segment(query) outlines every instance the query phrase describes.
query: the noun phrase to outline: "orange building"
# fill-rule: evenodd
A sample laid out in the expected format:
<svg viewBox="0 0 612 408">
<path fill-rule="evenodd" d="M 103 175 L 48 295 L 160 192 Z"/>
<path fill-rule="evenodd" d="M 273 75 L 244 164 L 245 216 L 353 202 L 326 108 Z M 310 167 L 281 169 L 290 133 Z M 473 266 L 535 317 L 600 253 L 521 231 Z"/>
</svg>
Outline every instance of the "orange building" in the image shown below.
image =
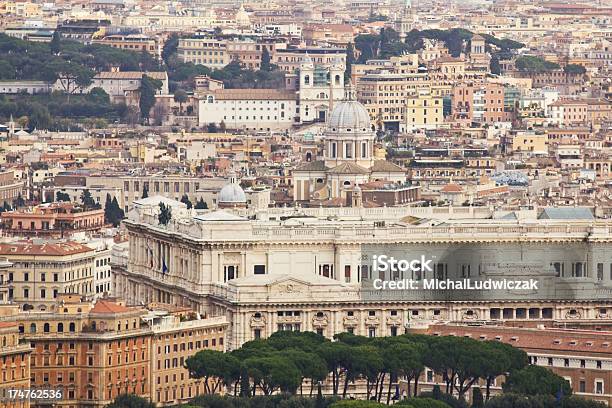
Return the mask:
<svg viewBox="0 0 612 408">
<path fill-rule="evenodd" d="M 473 83 L 461 83 L 453 87 L 452 96 L 452 117 L 455 122 L 471 123 L 473 116 L 473 110 L 474 88 Z"/>
<path fill-rule="evenodd" d="M 3 230 L 7 233 L 16 234 L 20 236 L 27 235 L 64 236 L 71 233 L 81 231 L 90 231 L 100 229 L 105 225 L 103 209 L 88 210 L 78 205 L 68 202 L 55 202 L 51 203 L 41 204 L 29 210 L 23 210 L 3 212 L 0 216 Z"/>
<path fill-rule="evenodd" d="M 3 316 L 3 320 L 0 324 L 0 341 L 3 341 L 3 327 L 9 327 L 15 338 L 23 336 L 26 351 L 32 354 L 27 356 L 29 364 L 23 364 L 25 378 L 32 387 L 40 388 L 61 389 L 63 393 L 62 399 L 54 402 L 54 407 L 70 408 L 87 407 L 104 407 L 121 394 L 134 394 L 150 400 L 158 406 L 179 404 L 205 392 L 202 380 L 189 378 L 189 372 L 184 367 L 185 360 L 201 350 L 210 349 L 225 351 L 225 334 L 229 323 L 224 316 L 204 319 L 190 310 L 185 309 L 169 311 L 166 304 L 163 311 L 154 305 L 150 311 L 142 307 L 128 307 L 118 300 L 101 299 L 94 303 L 83 301 L 79 295 L 59 295 L 56 304 L 44 312 L 36 311 L 15 313 Z M 23 377 L 9 371 L 18 366 L 10 365 L 0 365 L 7 378 L 16 378 L 16 382 Z M 5 349 L 0 347 L 0 358 Z"/>
<path fill-rule="evenodd" d="M 47 312 L 22 313 L 18 315 L 20 330 L 27 341 L 32 344 L 31 365 L 31 387 L 60 388 L 64 391 L 61 399 L 54 403 L 56 407 L 76 408 L 81 406 L 96 407 L 104 407 L 120 394 L 130 393 L 149 398 L 151 330 L 139 319 L 143 312 L 141 308 L 127 307 L 109 300 L 100 300 L 95 305 L 81 301 L 77 295 L 63 295 L 54 307 Z"/>
<path fill-rule="evenodd" d="M 28 408 L 30 404 L 28 399 L 11 398 L 9 394 L 9 390 L 23 389 L 30 389 L 30 344 L 20 340 L 18 326 L 17 322 L 0 322 L 0 406 L 8 408 Z"/>
</svg>

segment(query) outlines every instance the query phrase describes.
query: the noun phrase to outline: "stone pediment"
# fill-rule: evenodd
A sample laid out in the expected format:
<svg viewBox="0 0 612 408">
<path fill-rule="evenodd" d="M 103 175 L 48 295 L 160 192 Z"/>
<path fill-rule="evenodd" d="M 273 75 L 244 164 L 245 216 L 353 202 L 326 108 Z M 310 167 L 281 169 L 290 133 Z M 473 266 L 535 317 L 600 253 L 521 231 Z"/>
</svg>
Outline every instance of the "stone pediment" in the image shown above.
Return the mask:
<svg viewBox="0 0 612 408">
<path fill-rule="evenodd" d="M 264 275 L 255 275 L 234 279 L 228 282 L 228 284 L 237 297 L 245 301 L 272 302 L 279 300 L 286 301 L 299 301 L 317 299 L 323 301 L 338 297 L 344 299 L 348 297 L 358 297 L 357 289 L 341 282 L 328 278 L 316 275 L 300 276 L 297 277 L 285 274 L 268 274 Z"/>
<path fill-rule="evenodd" d="M 267 285 L 268 289 L 271 294 L 303 294 L 307 292 L 310 285 L 306 282 L 294 278 L 284 279 L 285 280 L 275 282 Z"/>
</svg>

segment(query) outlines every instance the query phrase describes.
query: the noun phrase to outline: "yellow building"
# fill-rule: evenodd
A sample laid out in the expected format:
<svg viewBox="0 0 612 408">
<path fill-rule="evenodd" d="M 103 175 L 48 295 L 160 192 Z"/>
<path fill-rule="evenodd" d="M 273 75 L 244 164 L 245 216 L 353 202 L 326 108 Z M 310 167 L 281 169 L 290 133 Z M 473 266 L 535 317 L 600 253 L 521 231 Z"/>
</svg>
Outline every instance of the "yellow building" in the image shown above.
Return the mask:
<svg viewBox="0 0 612 408">
<path fill-rule="evenodd" d="M 41 5 L 36 3 L 28 2 L 6 1 L 0 3 L 0 15 L 15 15 L 26 18 L 37 17 L 42 15 L 41 9 Z"/>
<path fill-rule="evenodd" d="M 430 90 L 420 90 L 415 93 L 406 97 L 406 114 L 405 129 L 430 128 L 435 128 L 439 126 L 443 123 L 443 99 L 439 96 L 433 95 Z"/>
<path fill-rule="evenodd" d="M 129 147 L 129 149 L 131 156 L 141 163 L 152 163 L 155 159 L 155 153 L 156 147 L 152 144 L 141 142 L 139 142 Z"/>
<path fill-rule="evenodd" d="M 204 349 L 225 351 L 225 334 L 229 323 L 226 317 L 222 316 L 203 319 L 197 319 L 194 312 L 190 309 L 170 306 L 153 304 L 149 305 L 154 311 L 142 318 L 152 328 L 151 361 L 151 377 L 149 393 L 154 404 L 164 406 L 186 403 L 192 398 L 205 392 L 204 380 L 191 378 L 184 364 L 187 358 Z"/>
<path fill-rule="evenodd" d="M 178 57 L 183 63 L 191 62 L 195 64 L 199 64 L 213 68 L 222 68 L 232 61 L 227 49 L 227 41 L 208 38 L 186 38 L 179 40 L 177 52 Z"/>
<path fill-rule="evenodd" d="M 101 39 L 94 40 L 93 43 L 107 45 L 116 48 L 139 52 L 142 51 L 146 51 L 153 55 L 160 55 L 161 51 L 161 46 L 156 40 L 156 39 L 140 34 L 125 35 L 117 34 L 115 35 L 108 35 Z"/>
<path fill-rule="evenodd" d="M 545 134 L 537 134 L 530 132 L 519 132 L 514 137 L 512 143 L 512 148 L 513 152 L 519 153 L 531 156 L 534 155 L 546 155 L 548 152 L 548 136 Z"/>
<path fill-rule="evenodd" d="M 373 123 L 377 128 L 402 132 L 415 127 L 432 127 L 439 126 L 443 121 L 443 108 L 442 97 L 450 94 L 452 87 L 451 81 L 440 77 L 435 78 L 425 70 L 419 68 L 418 57 L 415 53 L 397 57 L 393 57 L 388 60 L 371 60 L 367 64 L 353 65 L 353 75 L 357 85 L 357 98 L 367 109 Z M 419 104 L 423 104 L 422 109 L 418 108 Z M 415 100 L 414 95 L 420 95 Z M 430 105 L 434 110 L 429 109 Z"/>
</svg>

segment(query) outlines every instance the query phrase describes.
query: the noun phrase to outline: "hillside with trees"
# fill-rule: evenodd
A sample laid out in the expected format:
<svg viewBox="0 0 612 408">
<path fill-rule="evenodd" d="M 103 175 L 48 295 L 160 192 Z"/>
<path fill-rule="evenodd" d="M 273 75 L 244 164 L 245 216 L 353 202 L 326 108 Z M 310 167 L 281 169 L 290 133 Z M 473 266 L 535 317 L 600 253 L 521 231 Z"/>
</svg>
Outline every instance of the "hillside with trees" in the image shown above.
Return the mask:
<svg viewBox="0 0 612 408">
<path fill-rule="evenodd" d="M 162 53 L 163 61 L 168 71 L 170 83 L 169 85 L 171 92 L 178 88 L 190 90 L 193 86 L 193 78 L 198 75 L 206 75 L 214 79 L 224 82 L 224 86 L 229 89 L 236 88 L 247 88 L 278 89 L 284 87 L 285 75 L 278 67 L 271 62 L 269 53 L 266 51 L 262 53 L 261 70 L 256 70 L 244 69 L 238 61 L 233 61 L 221 69 L 213 69 L 200 64 L 186 63 L 180 61 L 177 56 L 177 50 L 180 37 L 178 34 L 174 34 L 169 37 L 164 46 Z"/>
<path fill-rule="evenodd" d="M 355 48 L 360 51 L 359 63 L 363 63 L 369 59 L 384 58 L 401 55 L 405 53 L 413 53 L 423 48 L 425 39 L 442 41 L 448 49 L 451 56 L 458 57 L 461 53 L 466 51 L 466 47 L 474 34 L 468 30 L 459 28 L 446 30 L 432 29 L 420 31 L 415 29 L 407 33 L 405 40 L 402 42 L 397 32 L 391 28 L 381 29 L 379 34 L 365 34 L 355 37 Z M 487 34 L 483 34 L 487 50 L 501 59 L 508 59 L 514 50 L 522 48 L 526 45 L 519 42 L 507 39 L 500 39 Z"/>
</svg>

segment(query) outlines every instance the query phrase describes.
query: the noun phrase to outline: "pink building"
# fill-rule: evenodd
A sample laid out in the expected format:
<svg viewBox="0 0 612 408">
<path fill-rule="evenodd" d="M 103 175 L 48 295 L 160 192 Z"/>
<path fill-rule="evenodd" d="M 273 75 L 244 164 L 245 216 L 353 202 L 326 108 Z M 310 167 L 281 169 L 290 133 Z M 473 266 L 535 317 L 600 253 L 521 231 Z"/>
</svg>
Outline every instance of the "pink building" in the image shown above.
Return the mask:
<svg viewBox="0 0 612 408">
<path fill-rule="evenodd" d="M 7 234 L 30 235 L 63 236 L 79 231 L 88 231 L 100 229 L 105 225 L 104 218 L 104 210 L 100 209 L 87 210 L 80 206 L 69 202 L 59 202 L 55 203 L 42 204 L 26 211 L 23 210 L 3 212 L 0 216 L 3 232 Z"/>
</svg>

